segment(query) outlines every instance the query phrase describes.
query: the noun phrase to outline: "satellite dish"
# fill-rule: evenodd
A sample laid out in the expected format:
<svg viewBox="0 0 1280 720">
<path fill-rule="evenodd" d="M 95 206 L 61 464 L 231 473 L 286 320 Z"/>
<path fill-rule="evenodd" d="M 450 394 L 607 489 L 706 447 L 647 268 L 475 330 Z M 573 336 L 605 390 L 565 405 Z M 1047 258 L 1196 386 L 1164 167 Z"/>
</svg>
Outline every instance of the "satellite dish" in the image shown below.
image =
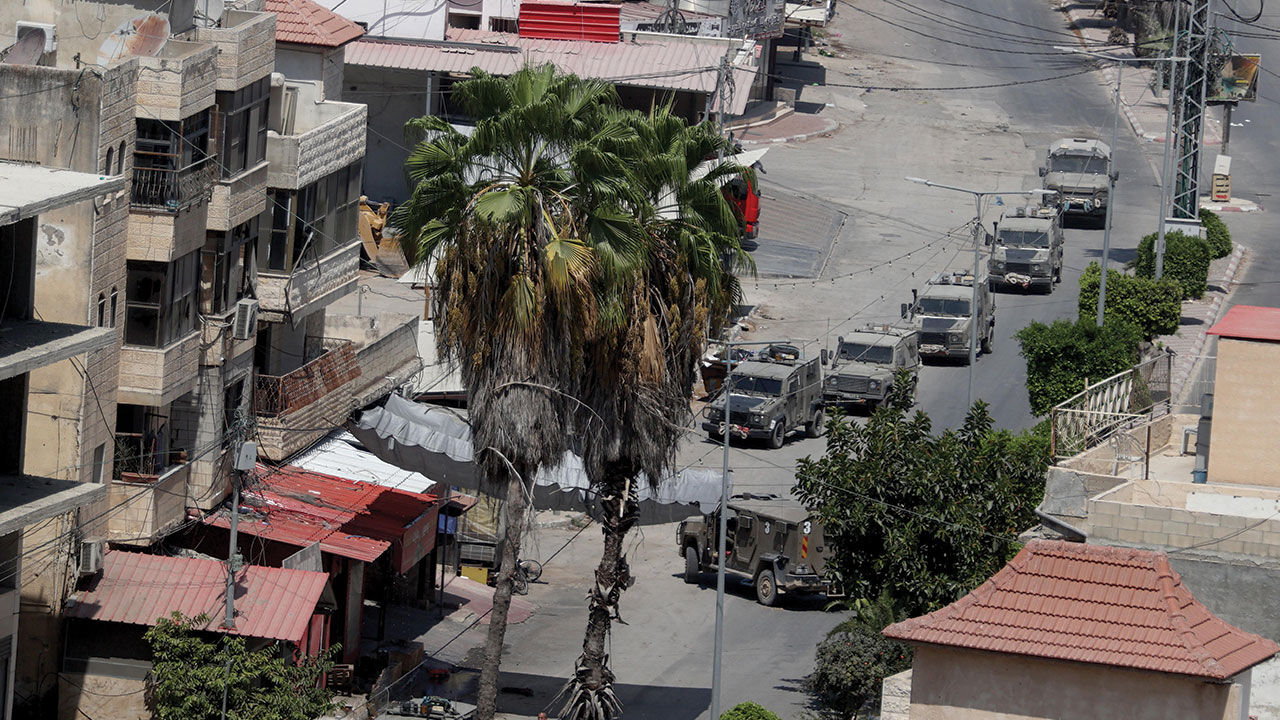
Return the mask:
<svg viewBox="0 0 1280 720">
<path fill-rule="evenodd" d="M 44 28 L 28 27 L 24 31 L 16 43 L 8 49 L 0 62 L 13 65 L 35 65 L 43 55 L 46 42 L 46 36 Z"/>
<path fill-rule="evenodd" d="M 154 57 L 161 51 L 168 41 L 170 32 L 169 22 L 166 16 L 159 14 L 143 14 L 120 24 L 103 43 L 99 51 L 97 61 L 99 65 L 105 66 L 122 58 L 135 56 L 142 57 Z"/>
<path fill-rule="evenodd" d="M 195 19 L 201 25 L 208 28 L 217 27 L 225 11 L 225 0 L 196 0 L 195 5 Z"/>
</svg>

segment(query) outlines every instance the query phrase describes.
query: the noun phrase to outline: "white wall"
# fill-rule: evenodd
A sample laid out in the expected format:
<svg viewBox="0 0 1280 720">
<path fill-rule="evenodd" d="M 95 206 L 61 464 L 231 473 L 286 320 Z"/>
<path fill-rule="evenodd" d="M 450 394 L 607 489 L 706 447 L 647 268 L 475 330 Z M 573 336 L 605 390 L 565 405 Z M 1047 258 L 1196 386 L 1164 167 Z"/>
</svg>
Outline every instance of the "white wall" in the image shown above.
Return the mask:
<svg viewBox="0 0 1280 720">
<path fill-rule="evenodd" d="M 366 26 L 368 35 L 443 41 L 446 22 L 446 0 L 317 0 L 323 6 L 332 10 L 341 3 L 335 11 L 347 18 Z"/>
</svg>

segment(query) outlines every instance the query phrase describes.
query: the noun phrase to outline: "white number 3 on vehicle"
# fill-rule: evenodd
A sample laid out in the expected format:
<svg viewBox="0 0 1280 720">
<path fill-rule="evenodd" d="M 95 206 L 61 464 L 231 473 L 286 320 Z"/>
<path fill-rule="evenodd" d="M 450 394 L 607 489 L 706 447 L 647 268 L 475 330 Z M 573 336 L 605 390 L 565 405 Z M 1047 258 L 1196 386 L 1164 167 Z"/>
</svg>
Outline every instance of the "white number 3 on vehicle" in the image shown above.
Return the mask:
<svg viewBox="0 0 1280 720">
<path fill-rule="evenodd" d="M 804 521 L 802 528 L 802 533 L 806 535 L 810 533 L 812 528 L 811 521 Z"/>
<path fill-rule="evenodd" d="M 771 524 L 768 520 L 763 525 L 763 531 L 765 535 L 770 534 L 771 530 Z"/>
</svg>

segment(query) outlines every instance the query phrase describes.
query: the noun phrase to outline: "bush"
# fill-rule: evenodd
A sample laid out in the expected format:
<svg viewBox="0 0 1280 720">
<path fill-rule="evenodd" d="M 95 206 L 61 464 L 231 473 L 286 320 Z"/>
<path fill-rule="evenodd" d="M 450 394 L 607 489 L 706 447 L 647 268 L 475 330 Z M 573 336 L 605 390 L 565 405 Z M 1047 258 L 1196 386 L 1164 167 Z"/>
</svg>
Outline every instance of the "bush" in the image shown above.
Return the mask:
<svg viewBox="0 0 1280 720">
<path fill-rule="evenodd" d="M 1211 255 L 1208 243 L 1197 235 L 1188 235 L 1179 231 L 1165 233 L 1164 276 L 1176 280 L 1182 288 L 1182 299 L 1199 299 L 1206 291 L 1208 271 Z M 1134 264 L 1136 276 L 1146 278 L 1154 278 L 1155 260 L 1154 248 L 1157 234 L 1153 233 L 1143 237 L 1139 245 L 1137 258 Z"/>
<path fill-rule="evenodd" d="M 874 624 L 868 624 L 860 618 L 854 618 L 837 625 L 817 647 L 815 671 L 804 679 L 805 689 L 812 693 L 827 717 L 844 719 L 864 716 L 864 710 L 875 712 L 879 705 L 882 683 L 885 678 L 907 669 L 911 666 L 912 648 L 907 644 L 884 637 Z"/>
<path fill-rule="evenodd" d="M 722 713 L 720 717 L 721 720 L 781 720 L 778 715 L 754 702 L 744 702 L 735 706 L 726 712 Z"/>
<path fill-rule="evenodd" d="M 1205 238 L 1209 246 L 1212 258 L 1216 259 L 1225 257 L 1231 254 L 1233 246 L 1229 229 L 1224 221 L 1215 213 L 1206 209 L 1200 209 L 1199 216 L 1201 222 L 1205 229 Z"/>
<path fill-rule="evenodd" d="M 1019 331 L 1016 336 L 1027 364 L 1027 388 L 1031 409 L 1038 415 L 1046 413 L 1056 405 L 1082 391 L 1088 382 L 1097 382 L 1129 368 L 1138 361 L 1142 331 L 1118 318 L 1108 317 L 1102 328 L 1097 326 L 1092 316 L 1073 322 L 1060 320 L 1050 324 L 1034 322 Z"/>
<path fill-rule="evenodd" d="M 1158 281 L 1124 274 L 1114 270 L 1108 270 L 1106 313 L 1107 318 L 1114 317 L 1138 328 L 1146 340 L 1176 332 L 1180 324 L 1182 291 L 1179 283 L 1167 277 Z M 1100 266 L 1095 261 L 1086 268 L 1080 279 L 1079 314 L 1080 318 L 1096 318 L 1097 299 L 1099 290 Z"/>
</svg>

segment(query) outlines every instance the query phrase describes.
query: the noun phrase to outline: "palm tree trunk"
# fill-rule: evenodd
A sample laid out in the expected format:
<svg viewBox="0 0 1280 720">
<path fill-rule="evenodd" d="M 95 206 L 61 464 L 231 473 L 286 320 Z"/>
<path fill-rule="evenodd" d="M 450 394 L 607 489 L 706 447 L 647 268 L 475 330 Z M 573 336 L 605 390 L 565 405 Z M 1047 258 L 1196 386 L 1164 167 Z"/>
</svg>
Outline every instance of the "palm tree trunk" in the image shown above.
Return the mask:
<svg viewBox="0 0 1280 720">
<path fill-rule="evenodd" d="M 513 586 L 512 578 L 519 554 L 527 506 L 527 491 L 522 477 L 533 477 L 531 472 L 512 472 L 507 485 L 507 496 L 502 510 L 504 530 L 501 540 L 501 554 L 489 618 L 489 626 L 483 653 L 483 660 L 477 693 L 477 708 L 475 714 L 476 720 L 493 720 L 496 710 L 500 662 L 504 646 L 505 633 Z"/>
<path fill-rule="evenodd" d="M 622 550 L 626 536 L 638 519 L 635 484 L 636 469 L 629 463 L 611 463 L 606 466 L 601 500 L 604 543 L 601 559 L 595 573 L 596 581 L 590 595 L 588 619 L 582 652 L 575 668 L 575 675 L 570 684 L 566 708 L 562 714 L 565 720 L 611 720 L 622 716 L 622 708 L 613 691 L 614 675 L 608 666 L 607 643 L 612 621 L 617 615 L 620 596 L 632 583 L 629 566 Z"/>
</svg>

